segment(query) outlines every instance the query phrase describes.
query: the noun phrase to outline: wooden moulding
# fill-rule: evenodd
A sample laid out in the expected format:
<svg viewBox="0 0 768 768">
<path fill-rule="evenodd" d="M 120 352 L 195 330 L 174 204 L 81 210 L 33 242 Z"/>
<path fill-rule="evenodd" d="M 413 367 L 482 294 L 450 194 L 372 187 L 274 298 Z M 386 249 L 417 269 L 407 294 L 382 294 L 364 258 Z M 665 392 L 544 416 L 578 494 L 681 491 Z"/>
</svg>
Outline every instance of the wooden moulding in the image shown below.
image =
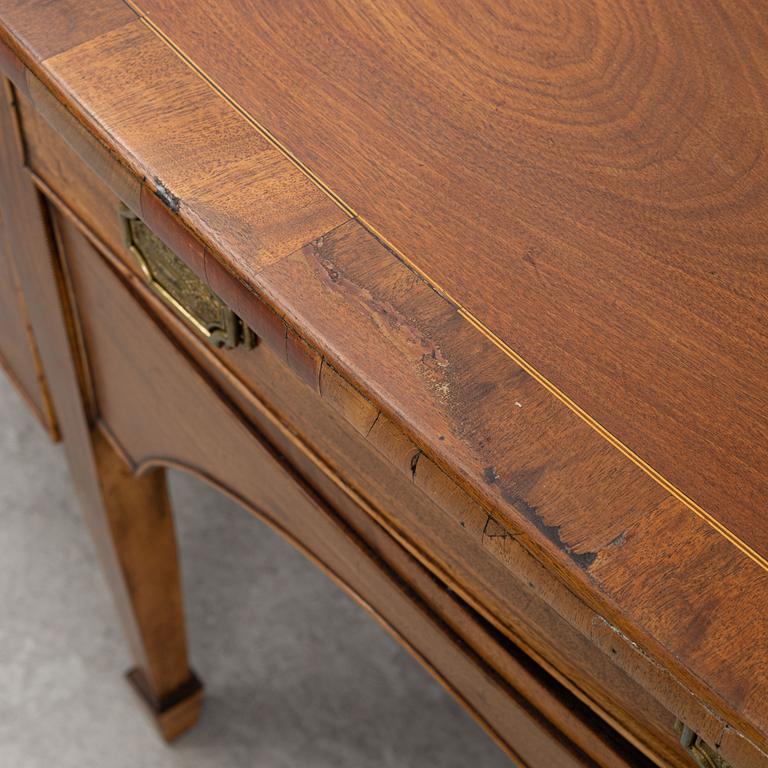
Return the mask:
<svg viewBox="0 0 768 768">
<path fill-rule="evenodd" d="M 31 76 L 27 69 L 14 51 L 0 38 L 0 67 L 5 75 L 13 84 L 17 89 L 26 95 L 29 95 L 27 83 L 27 77 Z"/>
<path fill-rule="evenodd" d="M 159 84 L 153 92 L 139 70 L 122 90 L 120 110 L 107 110 L 87 72 L 97 56 L 116 70 L 136 61 L 183 80 L 179 98 L 187 98 L 223 130 L 214 151 L 224 155 L 228 143 L 264 154 L 271 172 L 282 159 L 242 130 L 208 89 L 137 22 L 110 31 L 48 60 L 40 60 L 16 41 L 0 50 L 0 64 L 89 165 L 269 344 L 306 383 L 313 387 L 449 515 L 460 517 L 468 533 L 515 573 L 528 573 L 553 607 L 712 744 L 720 743 L 725 754 L 737 733 L 765 746 L 768 721 L 765 670 L 736 654 L 702 656 L 700 648 L 731 648 L 727 627 L 740 625 L 744 643 L 762 648 L 765 622 L 747 620 L 726 592 L 713 592 L 706 609 L 713 615 L 702 625 L 678 620 L 713 571 L 727 575 L 729 592 L 745 594 L 757 606 L 768 590 L 766 576 L 680 504 L 563 407 L 465 322 L 455 310 L 355 221 L 281 164 L 285 188 L 273 190 L 287 213 L 244 186 L 241 198 L 224 200 L 217 189 L 201 189 L 196 166 L 184 173 L 185 144 L 173 133 L 193 130 L 187 115 L 162 114 L 163 107 L 179 111 L 178 104 L 165 104 Z M 248 177 L 249 170 L 233 166 L 220 169 L 230 190 Z M 156 122 L 146 125 L 146 104 L 132 101 L 145 85 L 154 101 Z M 499 413 L 520 415 L 514 429 L 502 430 Z M 666 545 L 663 557 L 652 558 L 658 536 L 661 525 Z M 298 191 L 292 203 L 284 191 L 295 183 Z M 32 69 L 22 75 L 15 53 Z M 660 583 L 672 599 L 659 601 Z M 638 563 L 646 570 L 642 581 L 635 578 Z M 359 345 L 361 333 L 373 346 Z"/>
</svg>

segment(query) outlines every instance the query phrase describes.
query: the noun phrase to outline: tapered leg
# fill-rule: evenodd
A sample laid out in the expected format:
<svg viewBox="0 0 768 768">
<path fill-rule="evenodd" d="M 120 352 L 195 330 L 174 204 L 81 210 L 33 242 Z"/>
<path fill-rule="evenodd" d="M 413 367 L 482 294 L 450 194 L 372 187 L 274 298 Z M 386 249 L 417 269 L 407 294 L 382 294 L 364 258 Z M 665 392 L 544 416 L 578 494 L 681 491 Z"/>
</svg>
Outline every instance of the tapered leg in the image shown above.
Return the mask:
<svg viewBox="0 0 768 768">
<path fill-rule="evenodd" d="M 163 736 L 169 741 L 195 724 L 202 704 L 202 686 L 188 665 L 182 595 L 173 518 L 166 487 L 164 470 L 158 468 L 137 478 L 96 428 L 92 435 L 95 461 L 102 497 L 104 525 L 94 520 L 91 527 L 97 538 L 107 537 L 105 544 L 114 550 L 114 558 L 108 557 L 112 569 L 119 569 L 112 580 L 123 581 L 125 590 L 118 583 L 116 591 L 128 598 L 120 607 L 136 666 L 128 674 L 128 678 L 155 718 Z"/>
<path fill-rule="evenodd" d="M 202 687 L 188 666 L 179 573 L 173 521 L 161 469 L 137 478 L 106 440 L 98 427 L 98 410 L 88 383 L 87 364 L 77 331 L 76 312 L 67 289 L 65 252 L 57 230 L 56 220 L 38 194 L 24 168 L 22 147 L 14 117 L 14 91 L 5 83 L 0 98 L 0 212 L 16 257 L 15 261 L 48 382 L 70 472 L 135 659 L 135 666 L 128 677 L 149 707 L 166 739 L 171 739 L 195 723 L 202 703 Z"/>
</svg>

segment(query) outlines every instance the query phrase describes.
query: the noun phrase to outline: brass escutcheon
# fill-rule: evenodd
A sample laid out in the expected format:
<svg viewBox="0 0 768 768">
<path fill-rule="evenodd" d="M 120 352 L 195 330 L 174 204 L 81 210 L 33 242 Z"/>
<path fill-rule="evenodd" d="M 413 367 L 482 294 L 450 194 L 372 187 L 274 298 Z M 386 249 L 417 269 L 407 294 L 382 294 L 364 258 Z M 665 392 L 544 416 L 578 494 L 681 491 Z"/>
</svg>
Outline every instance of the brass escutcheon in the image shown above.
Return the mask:
<svg viewBox="0 0 768 768">
<path fill-rule="evenodd" d="M 203 337 L 216 347 L 230 349 L 240 345 L 250 349 L 255 345 L 256 337 L 250 329 L 213 291 L 126 206 L 121 205 L 120 214 L 122 220 L 125 245 L 140 267 L 150 286 L 168 305 Z"/>
<path fill-rule="evenodd" d="M 675 730 L 680 734 L 680 744 L 689 754 L 700 768 L 730 768 L 729 764 L 720 756 L 718 752 L 711 747 L 705 742 L 690 728 L 678 719 L 675 724 Z"/>
</svg>

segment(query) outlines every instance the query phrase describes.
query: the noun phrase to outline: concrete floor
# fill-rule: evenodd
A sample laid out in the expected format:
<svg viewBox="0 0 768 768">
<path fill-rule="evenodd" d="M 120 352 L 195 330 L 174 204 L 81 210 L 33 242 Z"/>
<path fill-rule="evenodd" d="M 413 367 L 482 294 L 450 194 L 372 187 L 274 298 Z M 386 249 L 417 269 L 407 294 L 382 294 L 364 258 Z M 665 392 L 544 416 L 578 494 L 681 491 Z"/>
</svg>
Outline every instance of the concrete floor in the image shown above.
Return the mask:
<svg viewBox="0 0 768 768">
<path fill-rule="evenodd" d="M 52 445 L 0 371 L 0 768 L 236 768 L 457 767 L 510 768 L 508 760 L 455 701 L 359 607 L 265 526 L 190 477 L 171 474 L 171 490 L 177 512 L 193 664 L 207 685 L 208 699 L 199 726 L 171 747 L 165 747 L 143 714 L 121 674 L 129 665 L 128 653 L 72 492 L 61 448 Z"/>
</svg>

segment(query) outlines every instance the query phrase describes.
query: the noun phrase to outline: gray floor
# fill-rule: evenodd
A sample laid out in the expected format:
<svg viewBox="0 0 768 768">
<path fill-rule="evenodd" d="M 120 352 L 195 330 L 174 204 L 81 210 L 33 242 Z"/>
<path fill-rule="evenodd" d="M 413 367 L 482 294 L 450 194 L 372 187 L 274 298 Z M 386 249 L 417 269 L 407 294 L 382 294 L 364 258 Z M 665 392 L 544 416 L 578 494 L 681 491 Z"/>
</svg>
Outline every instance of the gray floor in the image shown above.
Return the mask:
<svg viewBox="0 0 768 768">
<path fill-rule="evenodd" d="M 418 766 L 510 768 L 507 759 L 437 683 L 366 614 L 270 530 L 204 486 L 186 476 L 170 475 L 183 560 L 192 660 L 209 688 L 201 724 L 170 748 L 162 744 L 120 676 L 128 664 L 127 651 L 72 493 L 61 449 L 52 445 L 0 372 L 0 768 L 196 768 L 208 765 L 217 768 L 321 768 Z"/>
</svg>

